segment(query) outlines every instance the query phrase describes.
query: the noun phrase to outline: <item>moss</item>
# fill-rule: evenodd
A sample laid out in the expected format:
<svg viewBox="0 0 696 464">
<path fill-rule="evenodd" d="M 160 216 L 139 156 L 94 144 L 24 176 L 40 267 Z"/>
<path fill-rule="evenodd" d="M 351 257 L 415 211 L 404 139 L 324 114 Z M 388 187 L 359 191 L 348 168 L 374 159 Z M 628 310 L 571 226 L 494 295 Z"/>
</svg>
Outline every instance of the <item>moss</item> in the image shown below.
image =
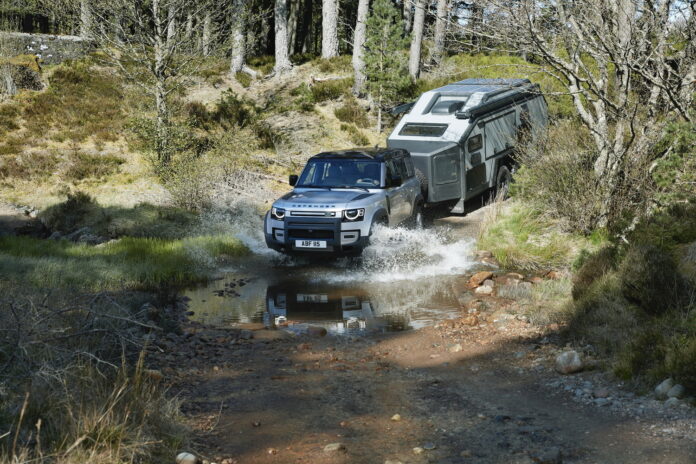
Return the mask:
<svg viewBox="0 0 696 464">
<path fill-rule="evenodd" d="M 235 79 L 239 82 L 241 86 L 245 88 L 249 88 L 252 82 L 252 78 L 249 74 L 242 72 L 237 72 L 235 75 Z"/>
</svg>

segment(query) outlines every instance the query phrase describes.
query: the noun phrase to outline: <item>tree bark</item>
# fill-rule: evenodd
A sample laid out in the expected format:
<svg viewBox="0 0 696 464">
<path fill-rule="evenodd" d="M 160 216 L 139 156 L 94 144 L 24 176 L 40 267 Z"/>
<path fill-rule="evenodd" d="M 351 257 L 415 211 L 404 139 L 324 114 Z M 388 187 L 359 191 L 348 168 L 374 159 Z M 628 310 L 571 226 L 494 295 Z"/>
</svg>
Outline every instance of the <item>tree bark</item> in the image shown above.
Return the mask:
<svg viewBox="0 0 696 464">
<path fill-rule="evenodd" d="M 246 6 L 244 0 L 235 0 L 233 5 L 232 18 L 231 17 L 232 25 L 232 51 L 230 73 L 233 75 L 243 70 L 245 64 L 246 48 L 246 37 L 245 33 L 246 21 Z"/>
<path fill-rule="evenodd" d="M 177 25 L 176 16 L 176 12 L 174 7 L 175 6 L 171 5 L 168 11 L 167 22 L 167 41 L 170 42 L 173 40 L 176 34 Z"/>
<path fill-rule="evenodd" d="M 292 66 L 289 59 L 288 34 L 287 19 L 288 21 L 288 0 L 275 0 L 275 63 L 274 72 L 278 75 L 290 69 Z"/>
<path fill-rule="evenodd" d="M 448 17 L 448 0 L 438 0 L 437 4 L 434 40 L 434 46 L 430 60 L 433 65 L 439 65 L 441 62 L 444 54 Z"/>
<path fill-rule="evenodd" d="M 290 3 L 288 24 L 288 40 L 289 54 L 292 55 L 295 53 L 295 45 L 297 37 L 298 28 L 299 12 L 300 6 L 299 1 L 295 1 Z"/>
<path fill-rule="evenodd" d="M 162 23 L 160 4 L 160 0 L 152 0 L 152 7 L 155 31 L 154 38 L 154 64 L 155 86 L 156 116 L 156 135 L 155 148 L 160 167 L 164 167 L 168 165 L 170 160 L 168 137 L 168 130 L 169 126 L 166 84 L 166 61 L 165 56 L 167 52 L 167 45 L 164 39 L 165 33 Z"/>
<path fill-rule="evenodd" d="M 353 91 L 354 95 L 363 95 L 366 78 L 364 71 L 365 66 L 364 57 L 364 47 L 366 39 L 366 22 L 369 11 L 369 0 L 359 0 L 357 14 L 356 25 L 354 34 L 352 63 L 355 76 Z"/>
<path fill-rule="evenodd" d="M 206 13 L 204 17 L 203 23 L 203 27 L 201 44 L 202 52 L 204 56 L 210 56 L 210 50 L 212 30 L 212 18 L 210 13 Z"/>
<path fill-rule="evenodd" d="M 93 20 L 89 0 L 80 0 L 80 37 L 87 39 L 91 37 L 91 33 L 93 25 Z"/>
<path fill-rule="evenodd" d="M 325 59 L 338 56 L 338 48 L 339 48 L 337 23 L 338 15 L 338 0 L 322 0 L 322 52 L 321 56 Z"/>
<path fill-rule="evenodd" d="M 193 15 L 194 14 L 190 13 L 187 16 L 185 35 L 186 39 L 189 40 L 192 38 L 193 32 Z"/>
<path fill-rule="evenodd" d="M 404 30 L 406 34 L 410 34 L 412 28 L 413 12 L 412 13 L 413 5 L 413 0 L 403 0 L 403 10 Z"/>
<path fill-rule="evenodd" d="M 422 44 L 426 4 L 425 0 L 416 0 L 416 6 L 413 24 L 412 37 L 409 58 L 409 73 L 413 80 L 418 78 L 420 74 L 420 61 Z"/>
</svg>

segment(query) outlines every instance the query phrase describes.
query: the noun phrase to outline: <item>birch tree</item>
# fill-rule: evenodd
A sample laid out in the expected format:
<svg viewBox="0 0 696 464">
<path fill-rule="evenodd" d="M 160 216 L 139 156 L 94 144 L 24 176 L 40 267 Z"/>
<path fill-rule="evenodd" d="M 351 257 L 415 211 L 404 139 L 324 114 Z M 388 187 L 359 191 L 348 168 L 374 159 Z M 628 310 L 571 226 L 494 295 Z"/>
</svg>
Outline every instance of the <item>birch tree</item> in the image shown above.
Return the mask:
<svg viewBox="0 0 696 464">
<path fill-rule="evenodd" d="M 404 30 L 406 34 L 410 33 L 412 28 L 413 12 L 413 0 L 403 0 L 402 5 L 402 9 L 404 26 Z"/>
<path fill-rule="evenodd" d="M 233 76 L 240 72 L 244 72 L 248 74 L 253 78 L 257 77 L 257 73 L 246 65 L 247 45 L 247 28 L 250 13 L 249 10 L 248 0 L 234 0 L 231 15 L 231 29 L 232 49 L 230 67 L 230 72 Z"/>
<path fill-rule="evenodd" d="M 87 39 L 90 35 L 93 25 L 92 14 L 90 5 L 89 0 L 80 0 L 80 37 Z"/>
<path fill-rule="evenodd" d="M 467 30 L 467 25 L 459 25 L 468 33 L 485 40 L 499 50 L 506 48 L 518 54 L 525 54 L 544 64 L 544 70 L 562 84 L 571 98 L 579 119 L 589 131 L 595 146 L 594 173 L 603 196 L 600 226 L 611 219 L 619 185 L 626 171 L 648 155 L 650 145 L 662 130 L 664 118 L 657 115 L 673 115 L 688 121 L 693 120 L 694 93 L 696 89 L 696 3 L 677 0 L 587 0 L 580 2 L 520 0 L 513 2 L 490 0 L 487 4 L 487 20 L 477 26 L 479 30 Z"/>
<path fill-rule="evenodd" d="M 288 28 L 288 0 L 275 0 L 275 64 L 274 71 L 277 76 L 289 70 L 292 66 L 289 57 Z"/>
<path fill-rule="evenodd" d="M 338 56 L 339 47 L 337 21 L 338 23 L 338 0 L 322 0 L 322 58 L 326 59 Z"/>
<path fill-rule="evenodd" d="M 186 46 L 191 43 L 186 39 L 184 28 L 170 28 L 171 23 L 191 9 L 188 0 L 152 0 L 146 3 L 134 2 L 130 0 L 110 0 L 92 3 L 92 12 L 94 21 L 89 33 L 100 45 L 110 64 L 114 66 L 129 80 L 143 89 L 152 96 L 155 103 L 154 148 L 158 163 L 158 169 L 165 169 L 169 164 L 172 154 L 170 143 L 170 100 L 173 93 L 185 86 L 196 67 L 196 51 Z M 199 12 L 206 6 L 201 2 L 194 11 Z"/>
<path fill-rule="evenodd" d="M 441 63 L 445 50 L 445 46 L 449 9 L 449 0 L 437 0 L 437 4 L 435 24 L 434 41 L 434 45 L 432 50 L 430 62 L 434 65 L 438 65 Z"/>
<path fill-rule="evenodd" d="M 409 58 L 409 74 L 413 80 L 418 78 L 420 74 L 420 62 L 423 36 L 425 17 L 426 0 L 415 0 L 415 9 Z"/>
<path fill-rule="evenodd" d="M 354 82 L 353 93 L 358 96 L 363 94 L 365 86 L 365 82 L 366 78 L 365 73 L 364 49 L 366 40 L 366 23 L 369 11 L 369 0 L 359 0 L 357 12 L 356 26 L 354 34 L 352 63 L 354 71 Z"/>
</svg>

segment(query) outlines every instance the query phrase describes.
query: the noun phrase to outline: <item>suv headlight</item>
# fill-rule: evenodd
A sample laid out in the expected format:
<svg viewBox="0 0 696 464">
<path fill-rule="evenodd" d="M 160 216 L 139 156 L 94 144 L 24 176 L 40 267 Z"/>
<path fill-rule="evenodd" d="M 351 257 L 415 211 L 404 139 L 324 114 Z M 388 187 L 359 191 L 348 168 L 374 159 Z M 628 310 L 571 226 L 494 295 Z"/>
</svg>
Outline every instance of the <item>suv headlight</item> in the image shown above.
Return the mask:
<svg viewBox="0 0 696 464">
<path fill-rule="evenodd" d="M 273 207 L 271 210 L 271 217 L 274 219 L 282 221 L 285 217 L 285 210 L 280 208 Z"/>
<path fill-rule="evenodd" d="M 364 217 L 365 213 L 364 207 L 359 209 L 352 209 L 343 211 L 343 220 L 346 222 L 351 222 L 362 221 Z"/>
</svg>

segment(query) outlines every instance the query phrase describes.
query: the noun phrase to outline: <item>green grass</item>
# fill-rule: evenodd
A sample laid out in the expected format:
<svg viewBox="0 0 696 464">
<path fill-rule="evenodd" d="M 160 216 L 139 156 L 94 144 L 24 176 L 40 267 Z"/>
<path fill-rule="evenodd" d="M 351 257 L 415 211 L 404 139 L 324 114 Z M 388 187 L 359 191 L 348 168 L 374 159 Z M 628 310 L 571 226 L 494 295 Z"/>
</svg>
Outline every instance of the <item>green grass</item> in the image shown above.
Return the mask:
<svg viewBox="0 0 696 464">
<path fill-rule="evenodd" d="M 544 217 L 538 212 L 520 203 L 509 203 L 502 206 L 493 204 L 492 211 L 499 210 L 485 220 L 478 241 L 478 248 L 491 251 L 503 268 L 532 272 L 550 269 L 569 268 L 582 249 L 593 249 L 598 245 L 592 242 L 598 238 L 589 239 L 575 234 L 564 233 L 555 222 Z"/>
<path fill-rule="evenodd" d="M 176 240 L 129 237 L 97 246 L 61 241 L 52 241 L 21 237 L 0 237 L 0 272 L 7 279 L 41 287 L 74 288 L 91 291 L 130 289 L 154 290 L 162 286 L 183 286 L 206 280 L 219 259 L 243 256 L 249 251 L 239 240 L 226 236 L 200 236 Z"/>
</svg>

